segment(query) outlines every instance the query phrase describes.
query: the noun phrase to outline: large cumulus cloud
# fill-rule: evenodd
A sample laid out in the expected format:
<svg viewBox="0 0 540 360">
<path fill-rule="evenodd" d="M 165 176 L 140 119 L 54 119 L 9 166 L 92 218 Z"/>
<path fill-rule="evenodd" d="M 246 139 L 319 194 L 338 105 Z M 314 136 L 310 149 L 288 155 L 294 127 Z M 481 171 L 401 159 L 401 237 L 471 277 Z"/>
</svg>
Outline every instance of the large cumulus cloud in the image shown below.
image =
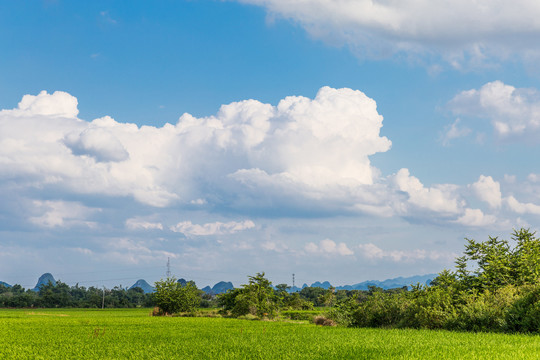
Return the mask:
<svg viewBox="0 0 540 360">
<path fill-rule="evenodd" d="M 186 113 L 176 123 L 157 127 L 120 123 L 107 115 L 89 122 L 78 118 L 77 99 L 66 93 L 26 95 L 16 109 L 0 111 L 0 191 L 13 193 L 13 189 L 44 210 L 28 216 L 28 221 L 50 227 L 72 224 L 65 204 L 78 204 L 77 209 L 96 208 L 100 205 L 79 203 L 85 196 L 126 197 L 153 208 L 173 207 L 190 211 L 198 209 L 223 214 L 238 213 L 250 217 L 255 213 L 273 217 L 331 216 L 339 214 L 364 214 L 387 217 L 399 216 L 409 220 L 483 227 L 495 223 L 501 208 L 522 214 L 520 202 L 505 200 L 508 206 L 501 207 L 502 195 L 497 182 L 490 177 L 482 175 L 478 183 L 470 185 L 437 184 L 425 185 L 406 168 L 385 176 L 370 162 L 370 155 L 390 150 L 391 141 L 381 134 L 383 118 L 378 112 L 376 102 L 357 90 L 322 87 L 313 99 L 300 96 L 288 96 L 275 106 L 254 100 L 246 100 L 225 105 L 213 116 L 198 118 Z M 125 222 L 130 229 L 167 229 L 158 217 Z M 475 196 L 490 205 L 487 211 L 471 207 L 467 198 L 472 189 Z M 76 224 L 82 224 L 93 212 L 80 210 Z M 184 218 L 183 229 L 192 222 Z M 70 201 L 76 195 L 79 202 Z"/>
<path fill-rule="evenodd" d="M 370 164 L 369 155 L 389 150 L 391 141 L 379 135 L 383 119 L 377 112 L 376 103 L 361 92 L 348 89 L 333 89 L 325 87 L 320 90 L 314 100 L 298 96 L 287 97 L 276 106 L 249 100 L 224 105 L 215 116 L 199 118 L 184 113 L 176 125 L 166 124 L 161 128 L 117 122 L 108 116 L 87 122 L 77 118 L 76 99 L 69 94 L 58 92 L 50 95 L 44 92 L 36 96 L 25 96 L 17 108 L 0 112 L 0 167 L 4 176 L 19 178 L 21 182 L 58 185 L 73 192 L 135 197 L 140 202 L 154 206 L 166 206 L 176 203 L 206 203 L 205 197 L 219 198 L 221 193 L 234 192 L 247 181 L 260 187 L 268 183 L 281 187 L 293 187 L 306 194 L 310 192 L 323 192 L 329 187 L 350 187 L 373 183 L 378 174 Z M 209 194 L 211 188 L 215 193 Z"/>
</svg>

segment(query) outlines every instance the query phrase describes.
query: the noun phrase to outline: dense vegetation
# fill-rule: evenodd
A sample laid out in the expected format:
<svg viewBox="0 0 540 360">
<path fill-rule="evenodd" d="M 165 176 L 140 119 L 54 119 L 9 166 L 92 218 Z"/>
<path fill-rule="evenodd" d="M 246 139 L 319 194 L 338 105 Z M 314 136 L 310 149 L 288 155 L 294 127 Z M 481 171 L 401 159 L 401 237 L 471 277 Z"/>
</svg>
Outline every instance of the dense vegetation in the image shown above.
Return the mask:
<svg viewBox="0 0 540 360">
<path fill-rule="evenodd" d="M 326 307 L 325 319 L 318 319 L 321 324 L 330 325 L 339 324 L 351 327 L 385 327 L 439 329 L 473 331 L 528 332 L 540 332 L 540 240 L 526 228 L 513 231 L 510 241 L 492 237 L 482 243 L 468 238 L 463 255 L 456 259 L 455 271 L 445 270 L 427 286 L 416 284 L 410 290 L 406 288 L 387 290 L 371 287 L 369 291 L 338 291 L 334 289 L 306 288 L 295 294 L 286 293 L 286 285 L 282 284 L 273 289 L 270 282 L 264 278 L 264 273 L 249 277 L 249 283 L 219 296 L 218 300 L 222 314 L 235 317 L 246 316 L 274 318 L 278 313 L 292 318 L 298 315 L 290 310 L 310 310 L 316 305 Z"/>
<path fill-rule="evenodd" d="M 26 290 L 18 284 L 11 287 L 0 285 L 0 307 L 18 308 L 23 307 L 58 308 L 58 307 L 97 308 L 105 307 L 109 308 L 152 307 L 154 303 L 152 294 L 145 294 L 141 288 L 126 289 L 121 287 L 115 287 L 109 290 L 105 290 L 94 287 L 87 288 L 76 285 L 72 287 L 58 280 L 55 284 L 50 283 L 42 285 L 38 291 L 30 290 Z"/>
<path fill-rule="evenodd" d="M 150 317 L 148 309 L 107 309 L 103 310 L 47 309 L 4 310 L 0 310 L 0 322 L 2 326 L 0 333 L 0 359 L 438 359 L 537 359 L 540 347 L 537 336 L 417 330 L 411 329 L 387 329 L 330 327 L 319 327 L 307 323 L 239 320 L 235 319 L 190 317 Z"/>
<path fill-rule="evenodd" d="M 341 324 L 358 327 L 401 327 L 477 331 L 540 332 L 540 240 L 527 229 L 513 231 L 511 242 L 493 237 L 481 243 L 468 238 L 463 256 L 457 258 L 455 271 L 444 270 L 429 286 L 413 286 L 412 290 L 394 293 L 384 293 L 377 291 L 360 302 L 355 296 L 340 301 L 329 311 L 328 316 Z"/>
<path fill-rule="evenodd" d="M 202 299 L 202 291 L 197 289 L 196 284 L 192 281 L 184 283 L 179 282 L 174 278 L 167 278 L 167 279 L 156 282 L 156 288 L 154 296 L 154 301 L 158 309 L 157 315 L 161 315 L 172 314 L 182 312 L 193 313 L 200 304 Z"/>
</svg>

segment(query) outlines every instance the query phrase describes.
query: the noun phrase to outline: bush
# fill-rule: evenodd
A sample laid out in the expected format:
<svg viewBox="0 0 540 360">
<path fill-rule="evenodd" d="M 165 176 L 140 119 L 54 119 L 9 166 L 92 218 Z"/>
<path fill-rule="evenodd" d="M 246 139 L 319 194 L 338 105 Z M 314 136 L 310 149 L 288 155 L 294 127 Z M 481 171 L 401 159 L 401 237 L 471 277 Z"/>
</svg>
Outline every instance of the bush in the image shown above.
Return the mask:
<svg viewBox="0 0 540 360">
<path fill-rule="evenodd" d="M 401 307 L 402 313 L 402 319 L 398 322 L 401 327 L 407 327 L 433 329 L 439 329 L 446 328 L 447 324 L 455 318 L 456 311 L 454 303 L 454 298 L 451 291 L 446 288 L 432 287 L 414 289 L 409 296 L 409 301 L 404 301 Z"/>
<path fill-rule="evenodd" d="M 184 285 L 177 282 L 175 278 L 167 278 L 166 280 L 162 280 L 155 283 L 156 290 L 154 295 L 155 303 L 159 308 L 163 314 L 172 314 L 180 312 L 193 312 L 200 302 L 200 295 L 197 288 L 193 282 L 188 282 Z"/>
<path fill-rule="evenodd" d="M 461 303 L 457 308 L 457 317 L 447 325 L 448 329 L 456 330 L 475 331 L 503 331 L 507 328 L 506 319 L 506 314 L 508 310 L 518 298 L 518 289 L 511 285 L 509 285 L 493 292 L 487 291 L 480 293 L 475 292 L 469 293 L 463 293 L 460 299 Z"/>
<path fill-rule="evenodd" d="M 352 312 L 350 326 L 367 327 L 382 327 L 397 326 L 403 318 L 404 312 L 407 302 L 403 301 L 406 297 L 400 293 L 390 294 L 379 291 L 376 291 L 364 301 L 360 303 L 358 307 Z"/>
<path fill-rule="evenodd" d="M 250 314 L 260 318 L 267 317 L 271 318 L 275 316 L 277 309 L 277 298 L 271 285 L 272 283 L 265 278 L 263 273 L 257 273 L 257 276 L 249 276 L 249 284 L 243 285 L 242 288 L 229 290 L 224 294 L 218 295 L 218 304 L 223 307 L 223 313 L 227 314 L 229 313 L 233 316 L 237 317 Z"/>
<path fill-rule="evenodd" d="M 515 301 L 506 313 L 506 331 L 529 332 L 540 332 L 540 286 L 535 286 L 533 287 L 523 287 L 524 295 Z"/>
<path fill-rule="evenodd" d="M 327 316 L 336 322 L 337 324 L 345 326 L 350 326 L 354 322 L 354 318 L 353 314 L 359 307 L 357 299 L 357 294 L 346 298 L 341 299 L 337 301 L 333 308 L 328 311 Z"/>
</svg>

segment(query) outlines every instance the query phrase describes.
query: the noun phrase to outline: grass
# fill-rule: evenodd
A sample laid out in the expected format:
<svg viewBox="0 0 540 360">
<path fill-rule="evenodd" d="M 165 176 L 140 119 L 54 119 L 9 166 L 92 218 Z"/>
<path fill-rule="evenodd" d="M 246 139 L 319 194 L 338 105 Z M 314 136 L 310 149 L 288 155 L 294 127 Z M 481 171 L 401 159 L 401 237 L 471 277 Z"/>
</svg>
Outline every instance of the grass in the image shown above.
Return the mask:
<svg viewBox="0 0 540 360">
<path fill-rule="evenodd" d="M 67 309 L 49 310 L 38 309 L 34 310 L 0 310 L 0 359 L 225 359 L 514 359 L 537 359 L 540 352 L 540 336 L 482 333 L 460 333 L 444 331 L 414 330 L 355 329 L 332 327 L 319 327 L 308 323 L 257 321 L 213 318 L 149 317 L 150 309 L 80 310 Z"/>
</svg>

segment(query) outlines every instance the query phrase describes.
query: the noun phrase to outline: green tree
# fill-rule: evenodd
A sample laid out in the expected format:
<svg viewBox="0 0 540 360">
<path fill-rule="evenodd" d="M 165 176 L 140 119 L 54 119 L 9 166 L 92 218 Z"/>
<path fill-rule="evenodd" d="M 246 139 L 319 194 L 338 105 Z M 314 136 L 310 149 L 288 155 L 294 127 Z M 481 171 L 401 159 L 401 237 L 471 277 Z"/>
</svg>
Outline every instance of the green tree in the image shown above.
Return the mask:
<svg viewBox="0 0 540 360">
<path fill-rule="evenodd" d="M 335 288 L 331 286 L 331 287 L 325 290 L 323 294 L 320 295 L 317 299 L 319 303 L 324 305 L 325 307 L 329 307 L 333 305 L 335 301 Z"/>
<path fill-rule="evenodd" d="M 464 254 L 456 259 L 456 268 L 455 277 L 458 282 L 458 287 L 465 290 L 482 290 L 486 289 L 493 290 L 509 285 L 514 285 L 518 286 L 537 283 L 540 278 L 540 240 L 536 237 L 534 232 L 522 228 L 514 231 L 511 236 L 512 242 L 516 245 L 512 247 L 510 241 L 502 240 L 497 237 L 489 237 L 487 241 L 480 242 L 467 238 Z M 442 273 L 439 277 L 443 276 L 448 278 L 448 273 Z M 436 283 L 444 281 L 441 279 L 435 279 Z M 474 268 L 474 272 L 469 271 L 469 267 Z"/>
<path fill-rule="evenodd" d="M 277 311 L 279 298 L 274 292 L 271 282 L 264 277 L 265 273 L 258 273 L 254 276 L 249 276 L 249 283 L 244 285 L 240 288 L 230 290 L 223 294 L 219 295 L 218 299 L 218 303 L 222 306 L 224 311 L 229 311 L 234 316 L 240 316 L 250 314 L 260 317 L 266 316 L 273 317 Z"/>
<path fill-rule="evenodd" d="M 193 312 L 198 304 L 200 303 L 200 294 L 194 282 L 190 281 L 183 285 L 177 282 L 176 278 L 166 278 L 168 279 L 157 281 L 155 284 L 155 289 L 154 298 L 155 304 L 159 307 L 161 311 L 167 314 L 172 314 L 182 312 Z"/>
<path fill-rule="evenodd" d="M 249 276 L 249 284 L 244 286 L 249 297 L 254 303 L 256 315 L 260 317 L 265 316 L 273 317 L 277 309 L 272 283 L 264 277 L 266 273 L 262 272 L 263 273 L 258 273 L 254 276 Z"/>
</svg>

